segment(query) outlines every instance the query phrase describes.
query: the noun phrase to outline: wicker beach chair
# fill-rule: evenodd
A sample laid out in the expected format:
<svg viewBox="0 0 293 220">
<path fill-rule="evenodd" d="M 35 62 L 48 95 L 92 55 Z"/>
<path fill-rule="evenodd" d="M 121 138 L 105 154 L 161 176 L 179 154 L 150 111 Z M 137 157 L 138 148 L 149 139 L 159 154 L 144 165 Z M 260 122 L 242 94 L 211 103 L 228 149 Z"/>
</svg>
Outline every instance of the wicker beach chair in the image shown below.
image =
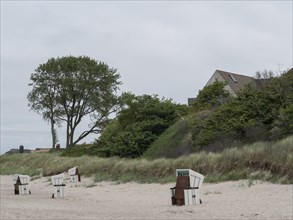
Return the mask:
<svg viewBox="0 0 293 220">
<path fill-rule="evenodd" d="M 170 188 L 171 192 L 171 199 L 172 205 L 194 205 L 201 204 L 202 202 L 200 196 L 200 189 L 204 179 L 204 176 L 192 170 L 188 169 L 177 169 L 176 172 L 176 183 L 175 187 Z"/>
<path fill-rule="evenodd" d="M 64 196 L 64 187 L 66 186 L 64 182 L 64 174 L 62 173 L 63 174 L 54 175 L 56 176 L 51 176 L 52 185 L 54 186 L 54 192 L 52 196 L 52 198 L 63 198 Z"/>
<path fill-rule="evenodd" d="M 68 170 L 68 173 L 70 177 L 70 182 L 79 182 L 81 181 L 81 177 L 78 169 L 78 166 L 77 166 L 75 167 L 74 167 Z"/>
<path fill-rule="evenodd" d="M 14 194 L 19 195 L 24 195 L 31 194 L 30 190 L 29 189 L 29 183 L 30 177 L 27 175 L 14 174 L 13 177 L 14 190 Z"/>
</svg>

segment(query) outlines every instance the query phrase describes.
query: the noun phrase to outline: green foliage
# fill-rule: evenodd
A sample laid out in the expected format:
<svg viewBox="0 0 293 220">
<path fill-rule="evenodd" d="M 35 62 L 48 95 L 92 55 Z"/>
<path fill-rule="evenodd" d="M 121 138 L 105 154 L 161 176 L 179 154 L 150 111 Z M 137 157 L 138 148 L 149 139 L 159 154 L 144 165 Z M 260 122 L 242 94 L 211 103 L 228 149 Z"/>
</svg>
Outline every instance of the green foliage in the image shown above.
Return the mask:
<svg viewBox="0 0 293 220">
<path fill-rule="evenodd" d="M 278 117 L 282 111 L 280 110 L 283 109 L 290 108 L 289 106 L 293 104 L 293 69 L 288 70 L 290 71 L 284 73 L 279 77 L 273 79 L 269 85 L 265 88 L 264 93 L 264 98 L 269 101 L 267 101 L 268 105 L 267 108 L 270 109 L 270 114 L 269 114 L 264 118 L 265 122 L 270 126 L 267 127 L 271 129 L 276 117 Z M 285 109 L 283 113 L 287 114 Z M 288 113 L 289 115 L 290 113 L 290 109 Z"/>
<path fill-rule="evenodd" d="M 89 144 L 83 144 L 79 145 L 76 145 L 70 148 L 68 148 L 63 151 L 62 150 L 61 156 L 62 156 L 79 157 L 83 155 L 89 154 L 89 148 L 92 146 Z"/>
<path fill-rule="evenodd" d="M 242 141 L 245 137 L 245 132 L 247 128 L 256 125 L 256 121 L 251 118 L 250 111 L 245 105 L 241 105 L 241 103 L 237 99 L 222 106 L 217 110 L 207 119 L 202 127 L 198 132 L 199 133 L 194 132 L 194 146 L 204 146 L 210 143 L 214 140 L 221 138 L 227 138 L 228 136 L 232 136 L 232 139 L 236 139 Z"/>
<path fill-rule="evenodd" d="M 51 58 L 45 63 L 40 65 L 31 76 L 31 81 L 32 90 L 28 95 L 29 105 L 33 111 L 42 114 L 44 119 L 50 120 L 52 125 L 52 134 L 53 136 L 54 123 L 66 122 L 66 147 L 72 147 L 85 137 L 91 133 L 100 133 L 104 127 L 108 120 L 108 116 L 114 111 L 118 103 L 118 99 L 116 92 L 120 83 L 118 80 L 120 76 L 116 73 L 116 69 L 110 68 L 106 63 L 100 62 L 85 56 L 76 57 L 70 56 L 58 58 Z M 74 134 L 78 125 L 89 115 L 93 122 L 89 124 L 89 129 L 82 132 L 78 138 L 74 139 Z"/>
<path fill-rule="evenodd" d="M 205 87 L 201 90 L 199 92 L 194 104 L 193 103 L 193 108 L 197 111 L 208 109 L 210 109 L 214 107 L 216 107 L 224 103 L 228 100 L 229 94 L 224 88 L 226 83 L 218 81 L 215 81 L 214 83 Z"/>
<path fill-rule="evenodd" d="M 189 126 L 186 120 L 183 120 L 179 119 L 176 123 L 172 125 L 168 128 L 159 136 L 157 140 L 154 141 L 148 149 L 144 152 L 143 157 L 151 159 L 163 157 L 176 157 L 179 155 L 190 153 L 191 144 L 189 143 L 189 139 L 187 131 L 189 130 Z"/>
<path fill-rule="evenodd" d="M 123 104 L 124 104 L 116 119 L 115 119 L 108 125 L 100 138 L 96 142 L 91 150 L 91 154 L 95 154 L 99 156 L 106 157 L 117 156 L 121 157 L 134 158 L 142 155 L 164 130 L 174 123 L 179 114 L 185 115 L 187 111 L 187 107 L 182 105 L 174 104 L 171 100 L 159 99 L 156 95 L 152 96 L 148 95 L 137 96 L 127 93 L 122 96 Z"/>
<path fill-rule="evenodd" d="M 258 90 L 248 87 L 241 92 L 238 97 L 223 105 L 214 111 L 208 119 L 204 121 L 200 129 L 193 129 L 192 136 L 193 144 L 196 149 L 213 150 L 221 150 L 225 148 L 236 144 L 251 143 L 257 141 L 268 139 L 275 140 L 279 138 L 285 137 L 293 133 L 292 124 L 293 86 L 293 71 L 292 69 L 279 77 L 273 78 L 266 82 L 267 85 L 262 90 Z"/>
<path fill-rule="evenodd" d="M 192 146 L 192 139 L 191 141 L 192 130 L 202 130 L 203 121 L 207 119 L 212 112 L 208 110 L 199 112 L 190 114 L 186 116 L 182 119 L 177 120 L 174 124 L 167 128 L 150 147 L 146 151 L 143 155 L 144 158 L 154 159 L 157 158 L 164 157 L 171 158 L 169 157 L 176 158 L 182 155 L 187 155 L 193 152 L 195 150 Z"/>
<path fill-rule="evenodd" d="M 279 113 L 276 119 L 273 124 L 273 126 L 270 133 L 273 137 L 273 139 L 282 138 L 283 138 L 291 134 L 292 134 L 293 128 L 293 104 L 290 104 L 290 105 L 284 108 L 281 108 Z"/>
</svg>

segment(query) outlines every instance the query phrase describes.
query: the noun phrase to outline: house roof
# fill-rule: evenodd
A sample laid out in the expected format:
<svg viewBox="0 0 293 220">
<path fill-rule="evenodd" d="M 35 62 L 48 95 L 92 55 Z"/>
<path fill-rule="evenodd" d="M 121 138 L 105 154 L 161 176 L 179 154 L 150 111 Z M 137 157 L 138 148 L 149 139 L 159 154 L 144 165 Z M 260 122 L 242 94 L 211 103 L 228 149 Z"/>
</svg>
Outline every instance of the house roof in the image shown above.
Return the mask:
<svg viewBox="0 0 293 220">
<path fill-rule="evenodd" d="M 270 82 L 270 79 L 256 79 L 252 77 L 234 73 L 224 71 L 220 70 L 216 70 L 205 86 L 210 85 L 216 80 L 214 79 L 223 81 L 224 80 L 229 88 L 228 90 L 231 94 L 235 93 L 236 97 L 242 88 L 243 89 L 246 85 L 250 85 L 255 88 L 261 90 Z M 196 98 L 188 98 L 188 105 L 192 105 L 195 102 Z"/>
<path fill-rule="evenodd" d="M 216 72 L 220 74 L 234 92 L 237 93 L 246 85 L 250 84 L 254 87 L 259 87 L 258 83 L 256 83 L 256 79 L 255 79 L 252 77 L 247 76 L 234 73 L 224 71 L 220 70 L 216 70 Z"/>
</svg>

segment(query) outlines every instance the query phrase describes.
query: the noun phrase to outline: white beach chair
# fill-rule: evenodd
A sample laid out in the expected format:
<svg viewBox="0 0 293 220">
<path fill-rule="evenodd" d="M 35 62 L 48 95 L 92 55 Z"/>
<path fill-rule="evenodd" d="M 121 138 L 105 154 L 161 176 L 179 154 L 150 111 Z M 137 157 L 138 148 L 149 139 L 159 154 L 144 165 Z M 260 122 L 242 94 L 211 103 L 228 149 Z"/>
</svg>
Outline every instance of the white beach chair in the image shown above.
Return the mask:
<svg viewBox="0 0 293 220">
<path fill-rule="evenodd" d="M 170 188 L 171 192 L 171 197 L 172 205 L 196 205 L 201 203 L 200 190 L 202 184 L 205 177 L 201 174 L 189 169 L 176 169 L 176 186 L 172 188 Z"/>
<path fill-rule="evenodd" d="M 24 195 L 31 194 L 30 190 L 29 189 L 29 183 L 30 177 L 27 175 L 14 174 L 13 176 L 14 192 L 15 194 Z"/>
<path fill-rule="evenodd" d="M 65 185 L 64 180 L 64 174 L 62 173 L 63 174 L 54 175 L 56 176 L 51 176 L 51 180 L 54 187 L 54 192 L 52 196 L 52 198 L 63 198 L 64 196 L 64 189 Z"/>
<path fill-rule="evenodd" d="M 79 174 L 78 170 L 78 166 L 76 166 L 68 170 L 68 173 L 70 177 L 70 182 L 80 182 L 81 180 L 80 174 Z"/>
</svg>

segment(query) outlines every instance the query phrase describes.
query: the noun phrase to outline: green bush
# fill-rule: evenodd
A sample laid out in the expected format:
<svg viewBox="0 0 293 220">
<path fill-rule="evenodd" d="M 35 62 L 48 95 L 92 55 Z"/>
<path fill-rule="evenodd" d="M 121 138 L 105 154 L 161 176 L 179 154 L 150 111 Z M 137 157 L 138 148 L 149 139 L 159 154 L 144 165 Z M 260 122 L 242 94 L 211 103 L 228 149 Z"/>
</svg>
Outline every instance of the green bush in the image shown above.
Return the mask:
<svg viewBox="0 0 293 220">
<path fill-rule="evenodd" d="M 89 144 L 83 144 L 81 145 L 77 145 L 73 146 L 70 148 L 68 148 L 62 151 L 61 156 L 66 156 L 77 157 L 81 157 L 79 156 L 90 154 L 90 149 L 91 145 Z"/>
<path fill-rule="evenodd" d="M 135 96 L 131 94 L 126 94 L 124 97 L 124 107 L 118 114 L 117 118 L 113 120 L 106 128 L 99 139 L 93 145 L 91 149 L 91 154 L 100 156 L 101 157 L 108 157 L 117 156 L 127 158 L 135 158 L 141 156 L 159 136 L 161 134 L 171 125 L 176 121 L 180 114 L 184 115 L 187 111 L 187 107 L 183 105 L 174 104 L 171 100 L 160 99 L 156 96 L 142 95 L 144 96 Z"/>
<path fill-rule="evenodd" d="M 223 82 L 219 81 L 215 81 L 212 85 L 209 85 L 200 90 L 195 101 L 192 106 L 194 110 L 198 111 L 205 110 L 217 107 L 229 100 L 229 93 L 224 88 L 226 84 Z"/>
</svg>

